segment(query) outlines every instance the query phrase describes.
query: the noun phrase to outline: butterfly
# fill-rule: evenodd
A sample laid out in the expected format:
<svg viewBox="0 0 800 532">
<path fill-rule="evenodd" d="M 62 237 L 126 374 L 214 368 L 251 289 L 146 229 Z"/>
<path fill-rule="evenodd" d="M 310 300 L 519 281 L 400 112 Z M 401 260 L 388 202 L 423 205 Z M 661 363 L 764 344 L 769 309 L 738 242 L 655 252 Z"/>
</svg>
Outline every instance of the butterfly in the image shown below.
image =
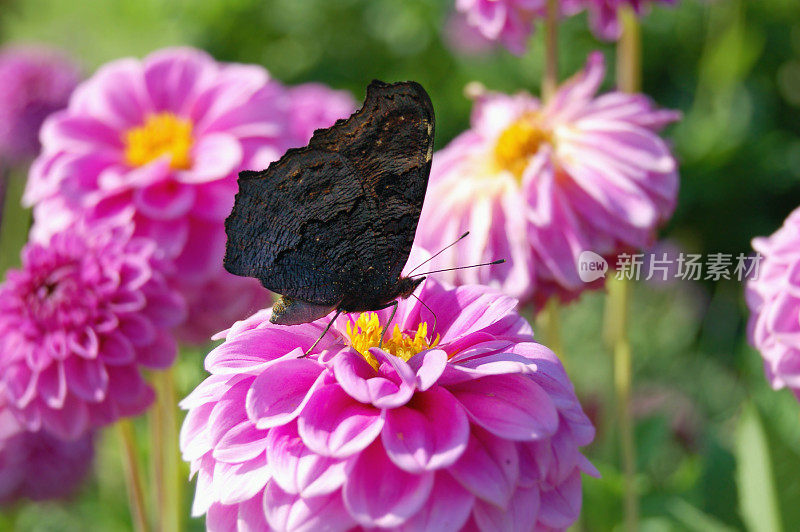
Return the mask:
<svg viewBox="0 0 800 532">
<path fill-rule="evenodd" d="M 422 85 L 412 81 L 389 84 L 374 80 L 367 87 L 365 103 L 349 118 L 337 121 L 332 127 L 315 131 L 307 147 L 291 149 L 264 171 L 241 171 L 233 209 L 225 224 L 227 239 L 224 267 L 233 274 L 258 278 L 264 287 L 282 296 L 274 305 L 270 321 L 275 324 L 292 325 L 314 321 L 336 311 L 323 336 L 341 312 L 362 312 L 397 307 L 397 299 L 409 297 L 425 277 L 400 276 L 409 256 L 425 196 L 431 167 L 435 121 L 432 103 Z"/>
</svg>

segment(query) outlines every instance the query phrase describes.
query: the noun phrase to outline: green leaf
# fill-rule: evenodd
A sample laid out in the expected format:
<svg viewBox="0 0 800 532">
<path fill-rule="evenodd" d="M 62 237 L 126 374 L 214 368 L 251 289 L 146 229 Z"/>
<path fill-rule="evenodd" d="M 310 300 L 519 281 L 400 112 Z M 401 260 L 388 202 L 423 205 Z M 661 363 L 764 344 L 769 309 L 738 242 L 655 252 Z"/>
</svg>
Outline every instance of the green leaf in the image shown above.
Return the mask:
<svg viewBox="0 0 800 532">
<path fill-rule="evenodd" d="M 770 447 L 768 437 L 758 411 L 753 404 L 748 402 L 744 407 L 736 429 L 735 441 L 737 464 L 737 481 L 741 515 L 748 529 L 757 532 L 778 532 L 783 531 Z"/>
</svg>

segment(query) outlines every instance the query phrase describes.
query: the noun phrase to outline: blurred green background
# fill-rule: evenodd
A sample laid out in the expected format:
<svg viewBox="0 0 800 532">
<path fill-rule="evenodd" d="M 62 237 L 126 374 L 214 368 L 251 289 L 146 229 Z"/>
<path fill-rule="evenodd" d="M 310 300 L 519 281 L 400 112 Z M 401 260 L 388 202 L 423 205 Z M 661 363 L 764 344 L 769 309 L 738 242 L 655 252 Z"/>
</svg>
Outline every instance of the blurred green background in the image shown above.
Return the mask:
<svg viewBox="0 0 800 532">
<path fill-rule="evenodd" d="M 640 283 L 634 287 L 631 332 L 634 353 L 637 462 L 643 530 L 800 530 L 800 409 L 789 391 L 773 392 L 765 381 L 758 354 L 746 344 L 742 288 L 737 282 L 695 283 L 684 281 L 666 286 Z M 162 46 L 185 44 L 203 48 L 220 60 L 259 63 L 285 83 L 319 81 L 351 91 L 359 100 L 369 79 L 416 79 L 428 89 L 437 112 L 437 149 L 468 126 L 470 103 L 463 95 L 464 84 L 474 80 L 499 91 L 538 90 L 542 68 L 541 33 L 532 38 L 529 53 L 519 58 L 500 50 L 464 55 L 450 49 L 443 32 L 452 8 L 452 0 L 254 0 L 73 2 L 69 0 L 0 0 L 0 42 L 43 42 L 63 49 L 79 62 L 88 76 L 101 63 L 123 56 L 142 56 Z M 643 22 L 644 91 L 662 106 L 683 110 L 685 120 L 667 132 L 681 163 L 681 192 L 676 216 L 662 234 L 688 252 L 749 252 L 752 237 L 772 233 L 800 202 L 800 2 L 796 0 L 681 0 L 676 8 L 656 7 Z M 602 341 L 603 294 L 590 294 L 563 311 L 564 360 L 583 403 L 598 426 L 598 437 L 587 453 L 603 474 L 602 480 L 584 479 L 584 515 L 575 529 L 600 532 L 622 527 L 622 487 L 614 415 L 610 356 Z M 21 506 L 15 516 L 18 530 L 129 530 L 130 526 L 114 431 L 102 436 L 94 476 L 72 502 Z M 613 67 L 613 46 L 595 41 L 583 15 L 565 21 L 560 32 L 562 77 L 577 71 L 592 49 L 602 49 Z M 0 269 L 16 262 L 28 220 L 21 210 L 10 205 L 0 248 Z M 184 352 L 177 371 L 182 395 L 202 379 L 201 352 Z M 8 202 L 17 201 L 23 176 L 16 176 Z M 137 421 L 146 454 L 146 421 Z M 0 516 L 0 529 L 11 527 L 9 515 Z M 190 528 L 203 529 L 201 519 L 188 520 Z M 186 516 L 192 492 L 186 489 Z"/>
</svg>

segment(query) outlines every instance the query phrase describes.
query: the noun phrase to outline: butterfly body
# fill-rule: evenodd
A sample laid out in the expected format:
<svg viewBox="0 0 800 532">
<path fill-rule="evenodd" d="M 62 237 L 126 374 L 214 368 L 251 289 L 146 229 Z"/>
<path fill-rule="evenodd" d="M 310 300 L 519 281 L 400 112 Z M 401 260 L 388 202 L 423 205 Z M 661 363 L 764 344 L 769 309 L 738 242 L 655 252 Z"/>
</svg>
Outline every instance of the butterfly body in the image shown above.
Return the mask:
<svg viewBox="0 0 800 532">
<path fill-rule="evenodd" d="M 273 309 L 273 322 L 291 325 L 319 319 L 332 311 L 357 312 L 385 308 L 399 297 L 408 297 L 423 279 L 400 276 L 412 246 L 427 186 L 433 147 L 434 113 L 428 94 L 417 82 L 389 84 L 374 81 L 369 86 L 363 108 L 328 129 L 317 130 L 306 148 L 292 149 L 262 172 L 241 172 L 239 178 L 239 190 L 232 213 L 226 221 L 227 244 L 224 267 L 231 273 L 258 278 L 266 288 L 283 296 Z"/>
</svg>

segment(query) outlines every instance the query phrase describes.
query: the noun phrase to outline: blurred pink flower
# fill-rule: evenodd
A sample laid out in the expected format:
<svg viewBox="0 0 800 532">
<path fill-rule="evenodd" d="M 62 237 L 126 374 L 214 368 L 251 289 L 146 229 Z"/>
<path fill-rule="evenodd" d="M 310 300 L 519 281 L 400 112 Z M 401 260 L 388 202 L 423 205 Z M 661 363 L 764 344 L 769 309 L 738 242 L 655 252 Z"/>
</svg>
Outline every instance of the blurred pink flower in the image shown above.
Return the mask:
<svg viewBox="0 0 800 532">
<path fill-rule="evenodd" d="M 675 4 L 677 0 L 579 0 L 584 3 L 589 14 L 590 24 L 592 31 L 598 38 L 609 41 L 619 39 L 621 32 L 621 27 L 619 23 L 619 10 L 624 7 L 631 7 L 637 15 L 642 16 L 646 14 L 649 8 L 649 3 L 658 2 L 668 4 Z"/>
<path fill-rule="evenodd" d="M 299 122 L 303 131 L 326 125 L 304 115 L 306 106 L 297 104 L 288 91 L 260 66 L 218 63 L 202 51 L 186 48 L 161 50 L 141 60 L 123 59 L 108 63 L 76 90 L 68 109 L 51 117 L 42 128 L 43 153 L 32 166 L 24 201 L 35 208 L 34 238 L 43 238 L 75 220 L 119 219 L 135 223 L 136 234 L 152 238 L 176 265 L 177 284 L 203 292 L 230 281 L 225 291 L 217 295 L 220 306 L 240 307 L 239 299 L 252 299 L 251 292 L 266 295 L 254 279 L 244 283 L 222 270 L 225 241 L 224 218 L 230 213 L 237 188 L 236 177 L 240 170 L 265 168 L 289 147 L 303 145 L 308 139 L 291 127 Z M 197 325 L 187 336 L 204 338 L 231 323 L 219 321 L 210 326 L 206 310 L 192 306 L 184 331 Z M 332 101 L 328 111 L 314 115 L 326 120 L 337 112 L 346 113 L 342 94 L 317 92 L 322 110 Z"/>
<path fill-rule="evenodd" d="M 321 334 L 327 320 L 289 327 L 269 324 L 270 310 L 263 310 L 220 335 L 226 340 L 206 357 L 206 368 L 211 374 L 181 405 L 189 410 L 180 435 L 183 455 L 198 478 L 193 515 L 206 514 L 208 530 L 364 530 L 376 527 L 394 530 L 526 530 L 535 527 L 564 529 L 576 520 L 581 506 L 581 472 L 597 473 L 577 448 L 593 441 L 594 429 L 580 407 L 571 384 L 557 357 L 547 348 L 533 342 L 530 326 L 515 311 L 516 301 L 482 286 L 448 288 L 429 278 L 418 295 L 436 313 L 436 319 L 416 300 L 400 301 L 392 330 L 388 331 L 382 349 L 377 348 L 382 325 L 387 322 L 390 310 L 341 316 L 309 358 L 298 358 Z"/>
<path fill-rule="evenodd" d="M 537 20 L 546 18 L 547 0 L 455 0 L 456 10 L 464 15 L 468 24 L 477 29 L 485 39 L 502 44 L 514 54 L 521 55 L 526 51 L 527 43 L 534 30 L 534 24 Z M 588 11 L 592 31 L 598 38 L 606 40 L 617 40 L 620 36 L 620 27 L 618 21 L 618 10 L 628 5 L 640 16 L 646 14 L 650 3 L 655 2 L 673 4 L 678 0 L 559 0 L 560 16 L 572 16 L 584 10 Z"/>
<path fill-rule="evenodd" d="M 581 251 L 588 250 L 610 258 L 621 250 L 647 247 L 653 241 L 657 227 L 673 213 L 678 185 L 677 165 L 667 145 L 656 132 L 680 116 L 677 112 L 656 109 L 644 95 L 613 92 L 595 97 L 605 72 L 602 54 L 591 54 L 585 70 L 566 82 L 546 105 L 524 92 L 513 96 L 485 92 L 479 95 L 472 114 L 472 127 L 434 155 L 429 187 L 416 238 L 419 246 L 438 251 L 468 229 L 471 237 L 437 257 L 430 269 L 463 266 L 505 257 L 505 264 L 450 272 L 445 277 L 459 284 L 490 284 L 515 297 L 541 305 L 552 295 L 568 301 L 587 288 L 600 286 L 601 280 L 588 285 L 580 280 L 576 265 Z"/>
<path fill-rule="evenodd" d="M 502 43 L 510 52 L 520 55 L 525 52 L 528 40 L 533 31 L 534 20 L 545 17 L 547 0 L 455 0 L 456 10 L 464 15 L 468 24 L 477 29 L 489 41 Z"/>
<path fill-rule="evenodd" d="M 459 11 L 455 11 L 450 14 L 443 29 L 443 37 L 449 48 L 455 52 L 464 55 L 479 55 L 487 53 L 495 48 L 496 42 L 485 36 L 481 31 L 479 25 L 470 24 L 467 14 Z"/>
<path fill-rule="evenodd" d="M 46 430 L 63 439 L 76 439 L 91 429 L 111 423 L 121 416 L 138 415 L 148 407 L 154 394 L 142 377 L 141 369 L 164 369 L 171 365 L 176 354 L 176 344 L 169 329 L 182 321 L 185 313 L 182 298 L 171 290 L 160 271 L 162 265 L 156 258 L 156 245 L 150 240 L 131 237 L 132 228 L 95 226 L 91 229 L 76 227 L 54 235 L 47 244 L 29 243 L 22 252 L 22 270 L 8 270 L 5 283 L 0 286 L 0 387 L 5 386 L 7 404 L 28 431 Z"/>
<path fill-rule="evenodd" d="M 748 325 L 750 343 L 761 353 L 767 378 L 775 389 L 789 387 L 800 400 L 800 275 L 800 207 L 789 215 L 782 227 L 769 237 L 759 237 L 752 241 L 754 250 L 762 256 L 756 277 L 748 281 L 745 291 L 746 300 L 751 313 Z"/>
<path fill-rule="evenodd" d="M 26 432 L 6 406 L 0 390 L 0 505 L 10 504 L 22 498 L 38 501 L 66 497 L 72 494 L 88 473 L 94 453 L 93 438 L 92 434 L 87 434 L 75 441 L 66 441 L 56 438 L 45 431 L 33 432 Z"/>
<path fill-rule="evenodd" d="M 38 135 L 41 124 L 50 113 L 66 107 L 69 97 L 79 80 L 78 68 L 66 58 L 57 52 L 43 47 L 12 47 L 0 50 L 0 133 L 0 163 L 15 163 L 35 156 L 39 149 Z"/>
</svg>

